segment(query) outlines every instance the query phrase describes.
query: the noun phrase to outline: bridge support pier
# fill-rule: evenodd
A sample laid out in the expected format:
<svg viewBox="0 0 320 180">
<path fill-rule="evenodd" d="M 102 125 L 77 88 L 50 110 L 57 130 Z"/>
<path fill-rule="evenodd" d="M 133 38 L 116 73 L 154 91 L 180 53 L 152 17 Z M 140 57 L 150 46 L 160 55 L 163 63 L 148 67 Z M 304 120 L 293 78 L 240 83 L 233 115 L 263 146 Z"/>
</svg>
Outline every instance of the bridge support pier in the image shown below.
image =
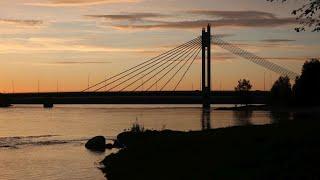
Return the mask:
<svg viewBox="0 0 320 180">
<path fill-rule="evenodd" d="M 202 75 L 202 92 L 203 100 L 202 105 L 203 103 L 203 108 L 210 108 L 211 106 L 211 28 L 210 23 L 207 27 L 207 32 L 205 28 L 202 29 Z"/>
<path fill-rule="evenodd" d="M 54 106 L 54 104 L 52 103 L 44 103 L 43 106 L 45 108 L 53 108 Z"/>
<path fill-rule="evenodd" d="M 201 122 L 202 126 L 202 130 L 207 130 L 211 129 L 211 109 L 207 108 L 203 108 L 202 111 L 202 117 Z"/>
<path fill-rule="evenodd" d="M 4 108 L 12 106 L 11 105 L 8 100 L 8 98 L 4 95 L 0 93 L 0 108 Z"/>
</svg>

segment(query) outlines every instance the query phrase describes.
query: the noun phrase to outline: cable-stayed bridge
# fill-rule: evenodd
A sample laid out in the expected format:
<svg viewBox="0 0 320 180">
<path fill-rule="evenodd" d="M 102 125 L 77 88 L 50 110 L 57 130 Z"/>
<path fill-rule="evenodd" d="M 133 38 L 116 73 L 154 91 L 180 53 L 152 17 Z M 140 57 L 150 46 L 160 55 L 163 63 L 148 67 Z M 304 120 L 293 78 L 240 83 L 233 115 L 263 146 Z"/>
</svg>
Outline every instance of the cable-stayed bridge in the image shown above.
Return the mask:
<svg viewBox="0 0 320 180">
<path fill-rule="evenodd" d="M 201 104 L 205 107 L 210 107 L 211 104 L 244 104 L 244 98 L 236 92 L 232 91 L 211 91 L 212 68 L 211 63 L 213 59 L 211 53 L 211 48 L 212 44 L 216 45 L 228 51 L 233 54 L 281 75 L 288 76 L 291 80 L 300 75 L 286 68 L 271 62 L 264 58 L 258 56 L 224 40 L 217 36 L 211 34 L 211 28 L 209 24 L 207 29 L 203 29 L 201 36 L 195 38 L 170 50 L 115 75 L 101 81 L 87 88 L 80 92 L 40 93 L 24 93 L 4 94 L 0 95 L 0 105 L 5 106 L 11 104 L 43 104 L 47 107 L 51 107 L 55 104 Z M 201 91 L 176 91 L 182 82 L 187 80 L 191 67 L 201 54 Z M 249 97 L 246 98 L 246 103 L 259 104 L 267 103 L 268 92 L 251 92 Z M 167 90 L 169 86 L 173 89 Z"/>
</svg>

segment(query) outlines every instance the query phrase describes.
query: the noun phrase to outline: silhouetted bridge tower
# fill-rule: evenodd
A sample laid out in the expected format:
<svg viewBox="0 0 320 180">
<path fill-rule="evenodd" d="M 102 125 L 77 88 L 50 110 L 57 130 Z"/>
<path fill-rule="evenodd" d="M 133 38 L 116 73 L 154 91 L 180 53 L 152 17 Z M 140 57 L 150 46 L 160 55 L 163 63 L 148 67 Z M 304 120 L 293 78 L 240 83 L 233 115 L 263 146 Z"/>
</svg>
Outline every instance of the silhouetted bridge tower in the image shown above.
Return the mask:
<svg viewBox="0 0 320 180">
<path fill-rule="evenodd" d="M 202 93 L 203 99 L 202 104 L 204 108 L 210 108 L 211 102 L 211 28 L 210 24 L 208 24 L 207 28 L 207 32 L 204 27 L 202 30 L 201 42 L 202 50 Z"/>
<path fill-rule="evenodd" d="M 211 35 L 211 27 L 209 24 L 206 28 L 202 29 L 202 35 L 148 60 L 147 60 L 133 67 L 127 69 L 111 77 L 97 83 L 79 92 L 19 93 L 0 94 L 0 106 L 6 106 L 10 104 L 43 104 L 47 107 L 51 107 L 55 104 L 202 104 L 205 109 L 209 108 L 211 104 L 244 104 L 243 99 L 240 95 L 233 91 L 212 91 L 211 54 L 212 44 L 231 52 L 233 54 L 281 75 L 286 76 L 293 80 L 298 76 L 298 74 L 285 68 L 247 51 L 235 45 L 222 40 L 219 36 Z M 201 91 L 177 91 L 177 89 L 184 79 L 197 58 L 200 52 L 202 52 L 201 78 L 202 84 Z M 250 92 L 250 104 L 263 104 L 267 103 L 268 92 Z M 161 85 L 158 89 L 159 83 Z"/>
</svg>

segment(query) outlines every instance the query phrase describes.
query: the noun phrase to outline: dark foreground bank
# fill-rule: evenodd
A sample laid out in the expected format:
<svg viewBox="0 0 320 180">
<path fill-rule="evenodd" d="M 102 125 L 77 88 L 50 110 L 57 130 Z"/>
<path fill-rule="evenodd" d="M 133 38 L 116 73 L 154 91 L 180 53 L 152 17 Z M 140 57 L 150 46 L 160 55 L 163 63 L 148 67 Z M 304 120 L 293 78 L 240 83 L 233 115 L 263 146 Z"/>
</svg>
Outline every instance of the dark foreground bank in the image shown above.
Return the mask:
<svg viewBox="0 0 320 180">
<path fill-rule="evenodd" d="M 141 133 L 126 132 L 119 135 L 118 140 L 126 145 L 127 147 L 114 154 L 108 156 L 101 162 L 106 166 L 102 169 L 108 180 L 129 179 L 194 179 L 294 179 L 320 179 L 320 119 L 312 119 L 314 120 L 295 121 L 280 123 L 271 125 L 238 127 L 193 132 L 157 131 L 148 131 Z"/>
</svg>

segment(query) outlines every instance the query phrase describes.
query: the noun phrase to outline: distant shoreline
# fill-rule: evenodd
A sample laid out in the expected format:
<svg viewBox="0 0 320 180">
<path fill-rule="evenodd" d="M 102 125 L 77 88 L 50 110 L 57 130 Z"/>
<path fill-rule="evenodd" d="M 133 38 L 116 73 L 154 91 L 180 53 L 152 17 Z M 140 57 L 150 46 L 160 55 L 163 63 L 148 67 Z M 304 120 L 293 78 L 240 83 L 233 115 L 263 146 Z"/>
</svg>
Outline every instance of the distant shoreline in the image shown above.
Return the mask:
<svg viewBox="0 0 320 180">
<path fill-rule="evenodd" d="M 303 113 L 307 113 L 320 112 L 320 106 L 312 107 L 298 107 L 280 106 L 262 105 L 247 105 L 249 106 L 227 107 L 220 107 L 214 108 L 214 110 L 223 111 L 263 111 L 282 112 L 292 112 Z"/>
</svg>

